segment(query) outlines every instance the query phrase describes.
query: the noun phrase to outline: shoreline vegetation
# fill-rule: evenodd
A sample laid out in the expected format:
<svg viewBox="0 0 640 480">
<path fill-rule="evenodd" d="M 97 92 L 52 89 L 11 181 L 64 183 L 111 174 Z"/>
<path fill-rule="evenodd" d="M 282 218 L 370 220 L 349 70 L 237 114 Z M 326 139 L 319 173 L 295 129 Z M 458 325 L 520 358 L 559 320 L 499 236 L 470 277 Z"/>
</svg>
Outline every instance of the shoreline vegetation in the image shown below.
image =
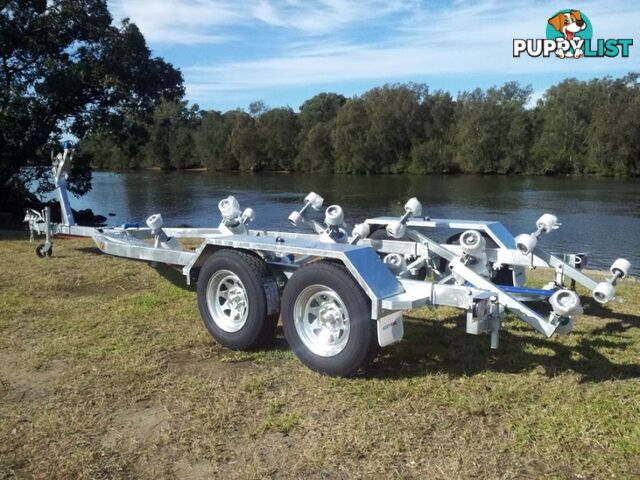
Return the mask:
<svg viewBox="0 0 640 480">
<path fill-rule="evenodd" d="M 419 84 L 387 84 L 350 99 L 334 93 L 321 93 L 304 102 L 298 112 L 289 107 L 270 108 L 261 102 L 253 102 L 247 111 L 239 109 L 225 112 L 205 110 L 180 99 L 163 99 L 145 116 L 124 115 L 117 124 L 91 132 L 81 142 L 81 157 L 96 170 L 121 171 L 141 169 L 287 173 L 360 174 L 500 174 L 523 175 L 585 175 L 619 177 L 640 176 L 640 85 L 638 73 L 631 73 L 620 78 L 607 77 L 585 81 L 567 79 L 549 88 L 532 107 L 533 88 L 510 81 L 499 87 L 460 92 L 456 97 L 447 92 L 429 90 L 428 86 Z"/>
</svg>

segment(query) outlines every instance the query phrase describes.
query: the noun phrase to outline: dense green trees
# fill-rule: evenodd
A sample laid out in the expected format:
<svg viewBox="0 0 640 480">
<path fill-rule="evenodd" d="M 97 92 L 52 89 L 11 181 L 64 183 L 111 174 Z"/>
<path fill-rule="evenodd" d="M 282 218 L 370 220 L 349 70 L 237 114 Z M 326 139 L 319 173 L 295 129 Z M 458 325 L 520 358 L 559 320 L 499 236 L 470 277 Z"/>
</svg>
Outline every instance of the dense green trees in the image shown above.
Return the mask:
<svg viewBox="0 0 640 480">
<path fill-rule="evenodd" d="M 71 173 L 70 189 L 78 194 L 90 187 L 89 160 L 103 167 L 122 168 L 137 166 L 133 160 L 148 141 L 148 123 L 145 116 L 161 97 L 174 98 L 183 96 L 181 73 L 161 59 L 152 57 L 143 37 L 136 25 L 125 20 L 120 26 L 114 26 L 105 0 L 9 0 L 2 2 L 0 9 L 0 183 L 1 201 L 8 190 L 15 191 L 24 183 L 34 180 L 45 190 L 49 179 L 49 146 L 60 141 L 63 134 L 69 133 L 81 138 L 91 131 L 91 151 L 99 156 L 78 156 Z"/>
<path fill-rule="evenodd" d="M 262 141 L 265 164 L 264 168 L 274 168 L 280 170 L 292 170 L 295 158 L 297 154 L 297 136 L 300 128 L 298 118 L 291 108 L 278 108 L 265 111 L 258 119 L 258 134 Z"/>
<path fill-rule="evenodd" d="M 426 96 L 424 103 L 425 115 L 421 140 L 414 142 L 410 155 L 411 162 L 407 170 L 412 173 L 427 174 L 448 173 L 455 170 L 452 159 L 453 155 L 452 138 L 455 115 L 455 103 L 451 95 L 445 92 L 438 92 Z"/>
<path fill-rule="evenodd" d="M 163 168 L 206 167 L 212 170 L 261 171 L 267 170 L 336 173 L 410 173 L 553 174 L 640 175 L 640 89 L 636 73 L 619 79 L 603 78 L 586 82 L 568 79 L 550 88 L 534 107 L 530 105 L 532 88 L 513 82 L 487 89 L 461 92 L 455 98 L 445 91 L 430 92 L 425 85 L 405 84 L 386 85 L 349 99 L 337 94 L 322 93 L 305 102 L 297 113 L 289 108 L 270 109 L 261 102 L 254 102 L 247 112 L 239 110 L 224 113 L 187 108 L 183 101 L 160 102 L 151 118 L 143 122 L 126 119 L 121 130 L 131 133 L 118 139 L 97 131 L 83 141 L 92 152 L 96 166 L 104 168 L 129 168 L 137 166 L 155 166 Z M 103 157 L 97 161 L 96 145 Z"/>
<path fill-rule="evenodd" d="M 585 172 L 601 175 L 640 175 L 640 97 L 637 93 L 638 89 L 638 75 L 629 75 L 619 80 L 603 80 L 607 88 L 601 89 L 601 98 L 595 103 L 589 128 Z"/>
<path fill-rule="evenodd" d="M 229 161 L 226 151 L 226 139 L 228 138 L 230 130 L 230 123 L 227 119 L 228 117 L 217 111 L 207 111 L 202 114 L 199 126 L 194 133 L 194 140 L 197 156 L 203 166 L 211 170 L 231 170 L 235 167 Z"/>
<path fill-rule="evenodd" d="M 186 101 L 164 99 L 158 103 L 148 124 L 148 141 L 142 153 L 146 156 L 146 164 L 158 164 L 162 169 L 176 168 L 181 169 L 192 168 L 198 165 L 192 131 L 198 123 L 198 109 L 197 105 L 189 109 Z"/>
<path fill-rule="evenodd" d="M 427 95 L 426 87 L 418 85 L 389 85 L 370 90 L 361 97 L 348 100 L 338 113 L 333 138 L 336 157 L 336 171 L 354 173 L 397 172 L 406 170 L 409 164 L 412 147 L 425 138 L 425 121 L 427 117 L 427 106 L 424 101 Z"/>
<path fill-rule="evenodd" d="M 335 126 L 335 120 L 340 109 L 347 100 L 344 96 L 331 93 L 322 93 L 304 102 L 300 109 L 299 117 L 300 129 L 297 140 L 298 153 L 293 166 L 298 171 L 310 171 L 327 173 L 332 171 L 334 167 L 334 151 L 331 137 Z"/>
<path fill-rule="evenodd" d="M 588 133 L 597 97 L 601 95 L 595 92 L 601 88 L 600 82 L 589 84 L 570 79 L 550 88 L 545 95 L 544 104 L 539 107 L 536 112 L 541 125 L 533 148 L 533 152 L 538 168 L 544 173 L 563 173 L 584 172 L 588 145 Z"/>
<path fill-rule="evenodd" d="M 541 106 L 536 111 L 541 126 L 533 148 L 533 155 L 544 173 L 585 173 L 609 176 L 640 175 L 640 87 L 637 74 L 630 74 L 618 79 L 605 78 L 582 82 L 568 79 L 549 89 Z"/>
<path fill-rule="evenodd" d="M 532 92 L 530 87 L 524 88 L 511 81 L 500 88 L 491 88 L 484 92 L 479 89 L 461 94 L 458 98 L 455 114 L 455 131 L 454 142 L 455 147 L 454 161 L 460 170 L 473 173 L 520 173 L 527 170 L 529 159 L 529 145 L 532 134 L 528 112 L 524 109 Z"/>
</svg>

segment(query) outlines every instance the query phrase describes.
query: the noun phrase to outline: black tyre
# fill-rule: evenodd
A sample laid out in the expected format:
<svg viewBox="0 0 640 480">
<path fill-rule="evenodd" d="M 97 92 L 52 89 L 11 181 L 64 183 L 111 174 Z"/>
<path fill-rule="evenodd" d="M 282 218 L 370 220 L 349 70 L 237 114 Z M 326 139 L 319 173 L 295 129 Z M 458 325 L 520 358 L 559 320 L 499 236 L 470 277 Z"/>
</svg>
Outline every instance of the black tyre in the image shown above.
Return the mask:
<svg viewBox="0 0 640 480">
<path fill-rule="evenodd" d="M 508 265 L 503 265 L 499 270 L 495 271 L 491 281 L 497 285 L 509 286 L 513 286 L 513 272 Z M 484 232 L 479 232 L 485 240 L 486 248 L 499 248 L 495 241 Z M 460 245 L 460 238 L 463 232 L 460 232 L 453 235 L 447 239 L 447 244 L 452 245 Z M 442 259 L 440 263 L 440 271 L 443 272 L 447 270 L 447 260 Z"/>
<path fill-rule="evenodd" d="M 327 262 L 315 262 L 302 267 L 291 277 L 284 289 L 281 309 L 284 333 L 289 344 L 300 361 L 308 367 L 321 373 L 333 376 L 350 376 L 374 357 L 378 350 L 376 322 L 371 319 L 371 301 L 343 265 Z"/>
<path fill-rule="evenodd" d="M 199 274 L 197 287 L 198 303 L 201 316 L 207 329 L 217 342 L 230 349 L 239 350 L 253 349 L 272 340 L 274 335 L 278 317 L 278 288 L 275 280 L 264 260 L 251 254 L 234 250 L 224 249 L 215 253 L 206 261 Z"/>
<path fill-rule="evenodd" d="M 47 247 L 47 244 L 41 244 L 37 246 L 35 251 L 37 256 L 41 258 L 50 257 L 52 256 L 53 251 L 53 247 L 50 243 Z"/>
<path fill-rule="evenodd" d="M 498 248 L 498 246 L 494 240 L 485 232 L 479 232 L 484 239 L 487 248 Z M 460 238 L 463 232 L 460 232 L 453 235 L 448 238 L 446 243 L 450 245 L 460 245 Z"/>
<path fill-rule="evenodd" d="M 405 235 L 400 239 L 396 239 L 389 236 L 387 232 L 385 227 L 383 226 L 371 232 L 368 238 L 372 240 L 391 240 L 408 241 L 412 241 L 409 237 Z"/>
</svg>

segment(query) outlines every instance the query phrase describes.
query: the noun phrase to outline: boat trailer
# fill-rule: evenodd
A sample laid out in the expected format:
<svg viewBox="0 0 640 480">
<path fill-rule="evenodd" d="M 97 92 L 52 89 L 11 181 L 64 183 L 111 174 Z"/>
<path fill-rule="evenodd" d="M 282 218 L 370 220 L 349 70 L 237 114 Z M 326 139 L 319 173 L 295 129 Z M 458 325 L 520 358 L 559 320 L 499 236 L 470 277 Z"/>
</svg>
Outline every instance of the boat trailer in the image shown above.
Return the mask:
<svg viewBox="0 0 640 480">
<path fill-rule="evenodd" d="M 561 227 L 556 216 L 546 213 L 539 218 L 532 233 L 513 236 L 501 223 L 489 221 L 440 219 L 425 217 L 421 203 L 415 198 L 408 199 L 401 217 L 377 217 L 366 219 L 348 232 L 341 206 L 332 205 L 324 210 L 324 199 L 314 192 L 307 194 L 301 207 L 288 217 L 291 226 L 310 229 L 313 233 L 249 229 L 257 214 L 250 208 L 243 210 L 232 195 L 218 203 L 221 219 L 217 228 L 165 228 L 161 213 L 148 216 L 145 227 L 134 223 L 111 227 L 76 226 L 66 190 L 67 173 L 75 150 L 69 145 L 54 160 L 53 173 L 62 215 L 61 223 L 52 223 L 49 206 L 41 212 L 29 209 L 24 218 L 32 234 L 46 235 L 46 241 L 35 249 L 39 257 L 51 257 L 53 237 L 60 235 L 91 237 L 101 252 L 115 256 L 181 267 L 187 284 L 196 284 L 199 310 L 208 332 L 224 347 L 240 350 L 253 349 L 272 341 L 280 317 L 286 339 L 298 358 L 309 368 L 328 375 L 345 376 L 354 373 L 374 357 L 378 349 L 402 340 L 404 332 L 402 311 L 419 307 L 452 306 L 465 311 L 467 334 L 489 334 L 491 349 L 499 347 L 499 333 L 506 313 L 511 313 L 545 336 L 569 333 L 582 308 L 575 286 L 579 284 L 588 289 L 597 303 L 604 304 L 616 299 L 616 283 L 630 273 L 631 263 L 621 258 L 612 263 L 608 280 L 597 283 L 583 272 L 588 258 L 583 254 L 552 254 L 541 246 L 544 236 Z M 553 279 L 543 288 L 525 287 L 527 268 L 546 267 L 553 270 Z M 428 235 L 437 229 L 453 233 L 445 243 L 435 241 Z M 197 249 L 184 248 L 181 239 L 200 239 Z M 527 304 L 546 302 L 548 313 L 539 313 Z"/>
</svg>

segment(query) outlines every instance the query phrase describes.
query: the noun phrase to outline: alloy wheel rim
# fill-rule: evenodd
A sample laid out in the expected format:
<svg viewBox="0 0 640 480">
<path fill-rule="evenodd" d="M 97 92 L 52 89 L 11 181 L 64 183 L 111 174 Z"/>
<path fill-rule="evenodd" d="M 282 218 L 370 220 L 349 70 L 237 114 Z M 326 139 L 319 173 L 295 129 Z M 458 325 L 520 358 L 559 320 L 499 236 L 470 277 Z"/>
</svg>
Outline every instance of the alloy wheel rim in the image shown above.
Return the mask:
<svg viewBox="0 0 640 480">
<path fill-rule="evenodd" d="M 346 348 L 350 333 L 350 321 L 348 311 L 339 295 L 329 287 L 322 285 L 311 285 L 303 290 L 296 299 L 294 307 L 294 321 L 296 330 L 304 345 L 314 354 L 324 357 L 336 356 Z"/>
<path fill-rule="evenodd" d="M 242 282 L 236 274 L 228 270 L 218 270 L 209 280 L 207 286 L 207 304 L 209 312 L 216 325 L 224 331 L 230 333 L 234 333 L 240 330 L 245 324 L 248 318 L 249 304 L 246 289 Z"/>
</svg>

